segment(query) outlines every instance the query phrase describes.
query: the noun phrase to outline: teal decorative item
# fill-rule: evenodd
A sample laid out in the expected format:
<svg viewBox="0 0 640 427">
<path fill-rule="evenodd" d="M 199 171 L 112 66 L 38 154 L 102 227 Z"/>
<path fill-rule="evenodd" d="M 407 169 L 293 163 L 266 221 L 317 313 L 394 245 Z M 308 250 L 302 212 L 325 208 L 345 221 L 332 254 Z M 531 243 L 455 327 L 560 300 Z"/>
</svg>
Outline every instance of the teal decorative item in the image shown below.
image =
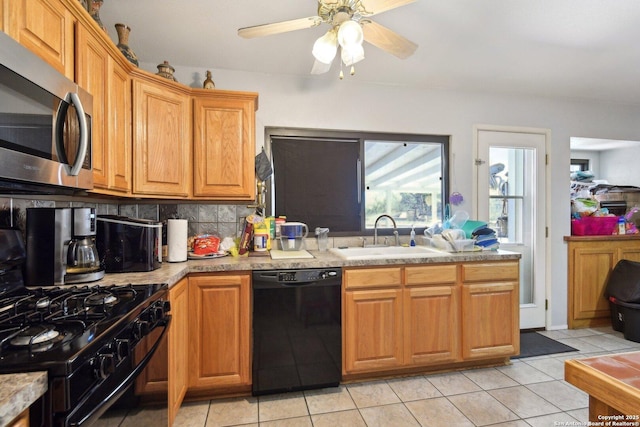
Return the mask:
<svg viewBox="0 0 640 427">
<path fill-rule="evenodd" d="M 137 67 L 139 65 L 137 57 L 133 50 L 129 47 L 128 42 L 130 32 L 131 28 L 124 24 L 119 23 L 115 25 L 118 37 L 118 42 L 117 46 L 121 52 L 122 52 L 126 59 Z"/>
</svg>

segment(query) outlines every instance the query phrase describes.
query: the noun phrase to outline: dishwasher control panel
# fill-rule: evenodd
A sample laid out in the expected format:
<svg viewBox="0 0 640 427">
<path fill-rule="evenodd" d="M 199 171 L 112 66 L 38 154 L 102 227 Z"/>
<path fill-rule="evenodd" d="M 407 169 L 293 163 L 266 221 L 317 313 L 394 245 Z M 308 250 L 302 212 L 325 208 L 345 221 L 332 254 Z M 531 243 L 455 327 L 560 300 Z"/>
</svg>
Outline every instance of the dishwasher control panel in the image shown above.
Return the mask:
<svg viewBox="0 0 640 427">
<path fill-rule="evenodd" d="M 318 268 L 316 269 L 298 269 L 276 270 L 272 270 L 254 271 L 252 275 L 254 284 L 257 283 L 306 283 L 321 282 L 331 280 L 340 283 L 342 276 L 342 270 L 339 268 Z"/>
<path fill-rule="evenodd" d="M 278 271 L 278 281 L 282 283 L 285 282 L 306 282 L 319 281 L 329 279 L 333 279 L 341 277 L 341 269 L 302 269 L 300 270 Z"/>
</svg>

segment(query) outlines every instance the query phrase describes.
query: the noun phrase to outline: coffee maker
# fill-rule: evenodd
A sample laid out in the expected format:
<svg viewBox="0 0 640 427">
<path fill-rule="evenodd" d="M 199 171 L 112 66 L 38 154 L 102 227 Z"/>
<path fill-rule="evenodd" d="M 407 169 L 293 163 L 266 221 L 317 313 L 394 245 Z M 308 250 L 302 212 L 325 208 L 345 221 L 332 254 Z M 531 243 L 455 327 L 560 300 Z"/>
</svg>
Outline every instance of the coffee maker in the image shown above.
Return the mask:
<svg viewBox="0 0 640 427">
<path fill-rule="evenodd" d="M 25 285 L 30 286 L 43 286 L 89 282 L 98 280 L 104 277 L 105 271 L 101 266 L 95 242 L 96 226 L 95 208 L 28 208 L 27 213 L 26 235 L 27 259 L 25 266 Z"/>
</svg>

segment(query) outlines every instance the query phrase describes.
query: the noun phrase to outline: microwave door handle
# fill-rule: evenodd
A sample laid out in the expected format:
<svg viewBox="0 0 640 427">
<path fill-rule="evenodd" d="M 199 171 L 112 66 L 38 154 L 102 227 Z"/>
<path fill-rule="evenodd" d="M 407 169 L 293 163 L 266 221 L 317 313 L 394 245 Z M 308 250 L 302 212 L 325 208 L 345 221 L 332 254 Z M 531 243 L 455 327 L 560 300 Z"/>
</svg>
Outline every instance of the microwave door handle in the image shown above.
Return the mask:
<svg viewBox="0 0 640 427">
<path fill-rule="evenodd" d="M 80 141 L 77 155 L 74 164 L 71 168 L 70 173 L 71 176 L 77 176 L 81 169 L 87 152 L 89 139 L 88 136 L 88 127 L 85 112 L 79 97 L 77 93 L 73 92 L 69 94 L 71 103 L 74 105 L 77 113 L 80 130 Z"/>
<path fill-rule="evenodd" d="M 75 108 L 77 113 L 80 130 L 80 138 L 79 145 L 75 162 L 71 167 L 68 173 L 71 176 L 77 176 L 83 164 L 87 152 L 88 144 L 88 126 L 83 106 L 77 93 L 69 92 L 64 102 L 60 102 L 58 107 L 56 127 L 57 128 L 56 137 L 56 150 L 58 158 L 64 163 L 68 163 L 68 160 L 63 142 L 64 138 L 63 126 L 68 109 L 66 103 L 72 104 Z"/>
</svg>

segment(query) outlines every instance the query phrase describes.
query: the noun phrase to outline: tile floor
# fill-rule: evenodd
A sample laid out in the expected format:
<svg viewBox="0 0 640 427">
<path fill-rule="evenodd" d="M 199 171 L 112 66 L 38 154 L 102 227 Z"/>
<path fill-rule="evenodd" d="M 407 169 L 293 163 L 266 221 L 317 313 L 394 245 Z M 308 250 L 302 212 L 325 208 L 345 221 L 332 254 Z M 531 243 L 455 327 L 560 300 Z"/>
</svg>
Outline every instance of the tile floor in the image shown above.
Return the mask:
<svg viewBox="0 0 640 427">
<path fill-rule="evenodd" d="M 335 388 L 266 396 L 216 400 L 183 404 L 173 425 L 183 427 L 254 426 L 295 426 L 334 427 L 345 426 L 392 427 L 413 426 L 536 426 L 588 425 L 588 395 L 563 380 L 565 359 L 640 350 L 640 344 L 625 340 L 621 334 L 608 328 L 544 331 L 544 335 L 576 348 L 580 351 L 513 360 L 510 366 L 477 369 L 451 373 L 426 375 L 345 385 Z M 114 415 L 107 419 L 99 421 L 99 426 L 116 427 L 161 425 L 165 409 L 156 410 L 147 408 Z"/>
</svg>

